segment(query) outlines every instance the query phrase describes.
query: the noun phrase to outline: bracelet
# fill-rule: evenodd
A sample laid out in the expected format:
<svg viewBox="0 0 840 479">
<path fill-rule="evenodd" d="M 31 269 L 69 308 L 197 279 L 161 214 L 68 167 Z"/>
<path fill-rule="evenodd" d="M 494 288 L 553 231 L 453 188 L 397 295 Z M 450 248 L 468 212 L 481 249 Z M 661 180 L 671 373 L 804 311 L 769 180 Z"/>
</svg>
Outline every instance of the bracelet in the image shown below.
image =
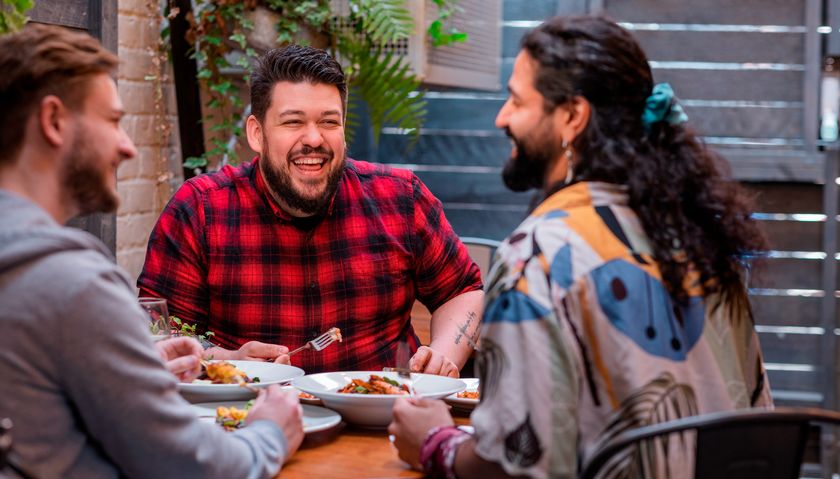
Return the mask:
<svg viewBox="0 0 840 479">
<path fill-rule="evenodd" d="M 442 426 L 430 430 L 421 448 L 420 457 L 420 462 L 426 475 L 435 478 L 456 479 L 454 471 L 454 464 L 455 454 L 460 444 L 470 438 L 470 435 L 454 426 Z"/>
</svg>

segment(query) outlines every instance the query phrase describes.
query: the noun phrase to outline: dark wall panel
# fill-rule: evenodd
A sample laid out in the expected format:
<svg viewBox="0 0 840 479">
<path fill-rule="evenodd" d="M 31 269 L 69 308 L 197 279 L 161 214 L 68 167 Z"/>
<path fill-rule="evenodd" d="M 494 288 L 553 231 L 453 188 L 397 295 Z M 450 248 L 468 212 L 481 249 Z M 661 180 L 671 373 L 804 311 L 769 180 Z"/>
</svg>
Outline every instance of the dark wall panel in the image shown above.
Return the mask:
<svg viewBox="0 0 840 479">
<path fill-rule="evenodd" d="M 801 64 L 804 47 L 804 33 L 715 32 L 687 31 L 648 31 L 642 30 L 632 32 L 642 46 L 650 60 L 663 61 L 724 62 L 758 62 L 792 64 Z"/>
<path fill-rule="evenodd" d="M 445 214 L 456 233 L 460 236 L 467 236 L 480 237 L 502 241 L 526 218 L 526 210 L 524 206 L 521 211 L 503 211 L 450 208 L 445 206 Z"/>
<path fill-rule="evenodd" d="M 801 259 L 766 259 L 756 267 L 751 275 L 750 287 L 757 288 L 792 289 L 821 289 L 821 277 L 822 261 Z"/>
<path fill-rule="evenodd" d="M 510 140 L 499 131 L 487 132 L 492 136 L 465 136 L 450 132 L 446 134 L 423 134 L 413 150 L 407 148 L 408 141 L 405 136 L 382 134 L 378 157 L 380 162 L 389 163 L 416 163 L 430 165 L 454 165 L 470 167 L 479 166 L 497 168 L 500 172 L 511 151 Z"/>
<path fill-rule="evenodd" d="M 35 2 L 35 7 L 27 14 L 32 20 L 41 23 L 60 25 L 68 27 L 86 30 L 90 29 L 90 21 L 89 0 L 75 0 L 47 1 L 41 0 Z M 114 22 L 116 22 L 116 15 L 114 15 Z"/>
<path fill-rule="evenodd" d="M 757 138 L 781 138 L 796 139 L 802 137 L 802 120 L 803 110 L 799 108 L 754 108 L 732 107 L 708 107 L 686 106 L 685 109 L 693 127 L 705 136 Z"/>
<path fill-rule="evenodd" d="M 817 297 L 773 296 L 762 296 L 752 295 L 750 300 L 757 325 L 780 326 L 793 325 L 805 327 L 815 327 L 820 325 L 820 307 L 822 299 Z"/>
<path fill-rule="evenodd" d="M 682 69 L 654 69 L 654 78 L 656 82 L 668 82 L 673 86 L 678 97 L 689 99 L 727 100 L 746 101 L 802 101 L 803 71 L 741 70 L 704 70 Z"/>
<path fill-rule="evenodd" d="M 789 25 L 798 26 L 804 24 L 804 0 L 695 0 L 691 1 L 681 0 L 603 0 L 604 8 L 612 18 L 622 22 L 667 23 L 689 23 L 769 25 Z"/>
</svg>

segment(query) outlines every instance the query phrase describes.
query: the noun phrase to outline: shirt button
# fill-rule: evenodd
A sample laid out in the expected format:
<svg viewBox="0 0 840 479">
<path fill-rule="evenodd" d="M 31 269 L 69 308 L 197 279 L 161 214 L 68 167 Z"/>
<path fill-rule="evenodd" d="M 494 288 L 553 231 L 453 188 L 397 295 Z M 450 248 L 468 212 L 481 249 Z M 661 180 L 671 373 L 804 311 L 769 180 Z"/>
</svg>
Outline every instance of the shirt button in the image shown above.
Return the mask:
<svg viewBox="0 0 840 479">
<path fill-rule="evenodd" d="M 312 281 L 309 286 L 311 290 L 312 289 L 316 289 L 317 285 L 318 284 L 314 281 Z"/>
</svg>

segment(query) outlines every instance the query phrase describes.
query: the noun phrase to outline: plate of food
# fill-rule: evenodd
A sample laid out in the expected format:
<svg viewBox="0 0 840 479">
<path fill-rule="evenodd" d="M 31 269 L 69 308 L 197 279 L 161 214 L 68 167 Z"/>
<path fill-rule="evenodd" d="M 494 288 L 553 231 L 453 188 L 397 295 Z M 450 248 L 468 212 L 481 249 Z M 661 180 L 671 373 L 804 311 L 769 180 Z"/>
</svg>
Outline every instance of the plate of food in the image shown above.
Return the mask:
<svg viewBox="0 0 840 479">
<path fill-rule="evenodd" d="M 285 383 L 304 374 L 302 369 L 288 365 L 258 361 L 244 361 L 232 360 L 230 361 L 209 361 L 203 367 L 202 373 L 199 378 L 190 383 L 179 383 L 179 389 L 186 398 L 192 402 L 218 401 L 225 400 L 248 399 L 255 397 L 254 388 L 264 388 L 270 385 Z"/>
<path fill-rule="evenodd" d="M 325 406 L 340 413 L 346 422 L 365 427 L 385 428 L 391 421 L 393 404 L 396 398 L 409 395 L 408 387 L 396 372 L 368 371 L 355 371 L 314 374 L 296 378 L 292 381 L 292 386 L 321 399 Z M 464 390 L 466 386 L 462 381 L 452 378 L 426 374 L 412 373 L 412 386 L 417 396 L 429 398 L 442 398 Z"/>
<path fill-rule="evenodd" d="M 228 401 L 201 403 L 192 405 L 200 419 L 218 424 L 226 430 L 231 431 L 245 426 L 245 420 L 253 400 L 247 401 Z M 303 429 L 306 434 L 327 430 L 341 423 L 341 416 L 334 411 L 322 407 L 303 404 Z"/>
<path fill-rule="evenodd" d="M 466 385 L 465 390 L 456 393 L 448 396 L 443 399 L 448 403 L 454 406 L 471 409 L 475 407 L 478 404 L 480 396 L 479 385 L 479 379 L 475 378 L 463 378 L 461 379 Z"/>
<path fill-rule="evenodd" d="M 307 404 L 319 406 L 323 406 L 323 402 L 317 397 L 308 393 L 302 391 L 292 386 L 288 385 L 286 386 L 282 386 L 283 389 L 293 391 L 298 395 L 299 400 L 301 404 Z"/>
</svg>

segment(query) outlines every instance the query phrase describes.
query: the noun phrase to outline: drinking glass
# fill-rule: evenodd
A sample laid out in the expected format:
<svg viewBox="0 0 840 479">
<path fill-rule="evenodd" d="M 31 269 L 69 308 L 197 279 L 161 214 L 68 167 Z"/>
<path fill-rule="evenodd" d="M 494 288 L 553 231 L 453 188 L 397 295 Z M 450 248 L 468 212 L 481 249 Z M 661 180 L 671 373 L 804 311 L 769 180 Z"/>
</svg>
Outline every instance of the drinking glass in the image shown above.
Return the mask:
<svg viewBox="0 0 840 479">
<path fill-rule="evenodd" d="M 155 342 L 169 337 L 171 332 L 167 303 L 166 299 L 146 297 L 140 297 L 139 302 L 140 306 L 146 311 L 149 322 L 149 330 Z"/>
</svg>

